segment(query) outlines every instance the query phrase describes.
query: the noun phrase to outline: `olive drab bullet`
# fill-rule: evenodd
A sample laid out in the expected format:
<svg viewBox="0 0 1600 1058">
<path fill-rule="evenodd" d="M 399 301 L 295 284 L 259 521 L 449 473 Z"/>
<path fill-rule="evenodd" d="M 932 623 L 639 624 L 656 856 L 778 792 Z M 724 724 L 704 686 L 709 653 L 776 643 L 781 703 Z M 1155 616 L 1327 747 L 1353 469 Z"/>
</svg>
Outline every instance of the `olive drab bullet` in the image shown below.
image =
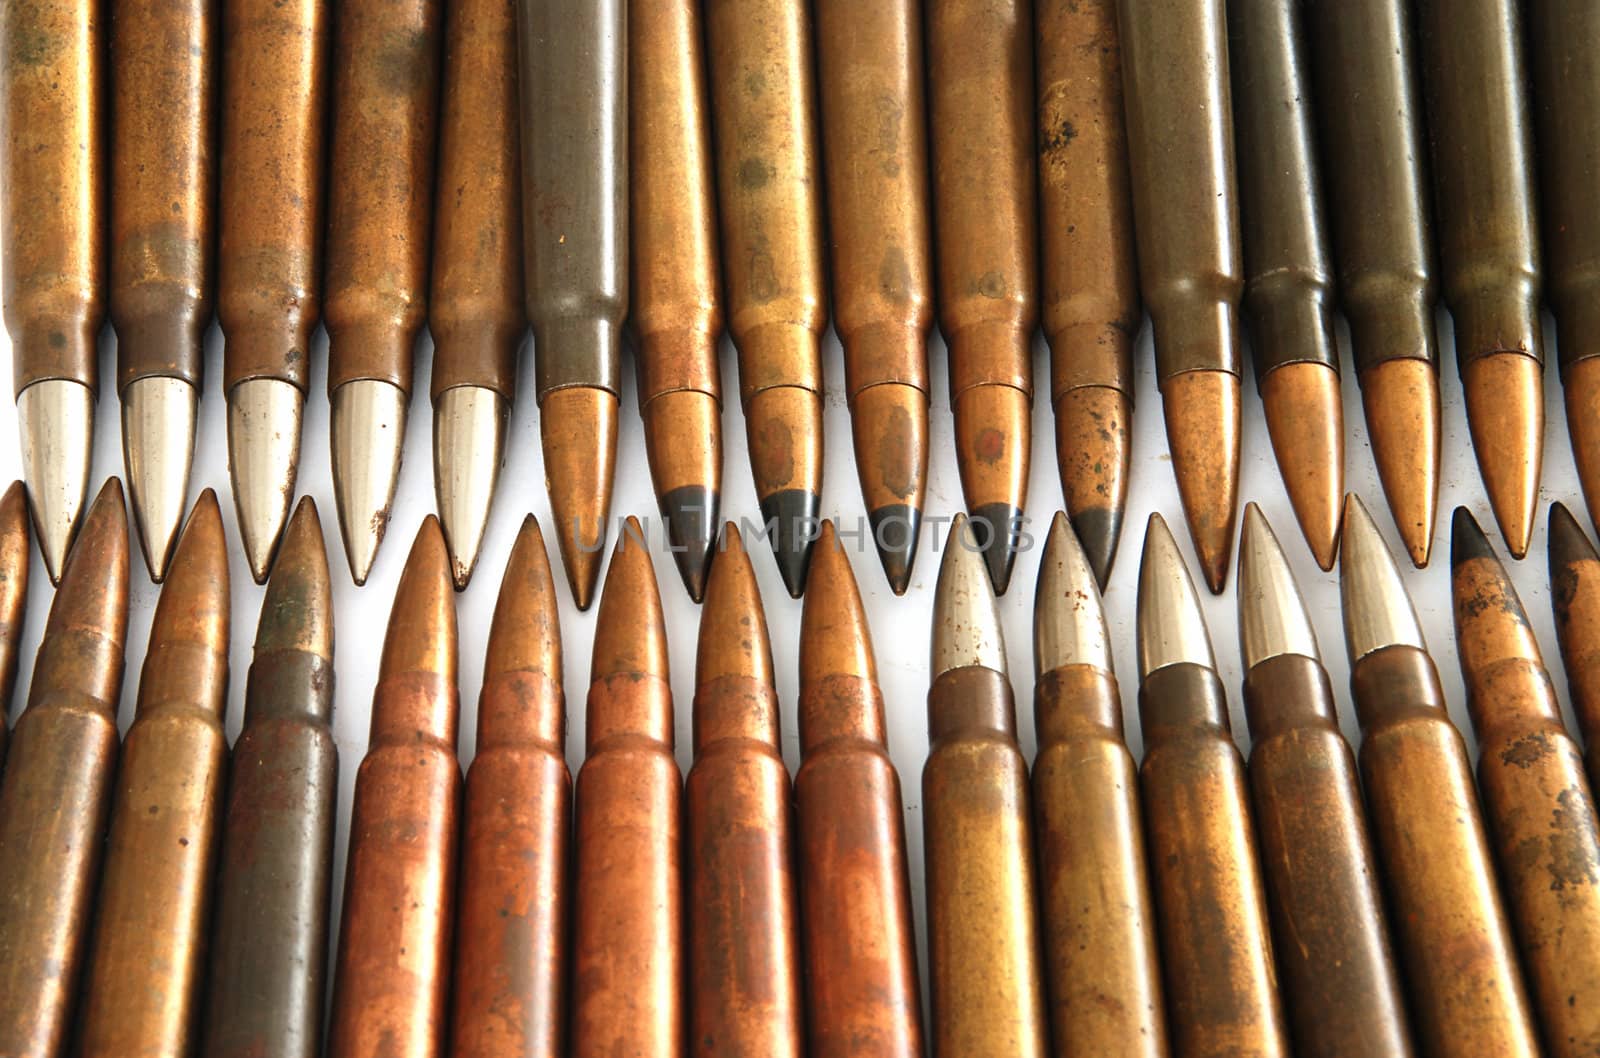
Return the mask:
<svg viewBox="0 0 1600 1058">
<path fill-rule="evenodd" d="M 387 528 L 400 466 L 411 385 L 414 347 L 425 321 L 432 207 L 442 12 L 442 0 L 345 0 L 338 8 L 329 178 L 324 320 L 328 336 L 328 378 L 333 485 L 343 542 L 354 583 L 365 584 Z"/>
<path fill-rule="evenodd" d="M 222 716 L 227 701 L 230 596 L 226 542 L 215 492 L 207 488 L 196 503 L 179 540 L 152 622 L 133 723 L 125 739 L 118 769 L 75 1052 L 83 1058 L 181 1057 L 192 1053 L 197 1042 L 212 880 L 229 756 Z"/>
<path fill-rule="evenodd" d="M 694 0 L 631 5 L 628 26 L 631 275 L 630 298 L 638 351 L 637 374 L 641 417 L 652 480 L 679 573 L 692 600 L 701 601 L 719 525 L 722 461 L 721 394 L 717 348 L 723 325 L 701 5 Z"/>
<path fill-rule="evenodd" d="M 1041 563 L 1034 610 L 1035 716 L 1040 748 L 1033 770 L 1033 801 L 1038 852 L 1041 926 L 1054 1047 L 1061 1054 L 1123 1054 L 1145 1058 L 1164 1058 L 1169 1051 L 1153 905 L 1141 825 L 1137 767 L 1124 739 L 1120 691 L 1112 668 L 1110 635 L 1100 603 L 1093 564 L 1063 513 L 1055 515 Z"/>
<path fill-rule="evenodd" d="M 177 3 L 129 0 L 111 5 L 111 131 L 109 315 L 116 334 L 125 462 L 132 514 L 152 580 L 162 582 L 184 516 L 201 382 L 204 331 L 211 321 L 214 273 L 216 4 L 211 0 L 183 0 Z"/>
<path fill-rule="evenodd" d="M 304 406 L 310 382 L 310 346 L 321 315 L 326 127 L 333 10 L 328 0 L 223 0 L 217 316 L 224 337 L 223 368 L 227 404 L 228 454 L 240 539 L 254 581 L 265 584 L 291 511 L 298 472 Z"/>
<path fill-rule="evenodd" d="M 1018 746 L 1015 712 L 998 609 L 983 544 L 964 515 L 958 514 L 948 534 L 935 596 L 928 703 L 929 753 L 922 778 L 930 997 L 930 1051 L 937 1058 L 1042 1058 L 1048 1051 L 1048 1027 L 1034 905 L 1036 882 L 1026 763 Z"/>
<path fill-rule="evenodd" d="M 662 1058 L 681 1058 L 686 1053 L 681 822 L 682 779 L 673 755 L 673 714 L 664 619 L 644 531 L 631 516 L 614 548 L 596 623 L 587 705 L 586 758 L 576 781 L 575 801 L 570 1054 L 574 1058 L 605 1058 L 630 1053 Z"/>
<path fill-rule="evenodd" d="M 0 1053 L 29 1058 L 55 1058 L 63 1054 L 74 1017 L 118 749 L 117 708 L 122 679 L 127 626 L 129 543 L 121 483 L 111 477 L 91 506 L 56 592 L 33 669 L 27 705 L 13 731 L 0 790 Z"/>
<path fill-rule="evenodd" d="M 1600 775 L 1600 557 L 1566 506 L 1558 502 L 1551 506 L 1549 520 L 1549 579 L 1557 633 L 1573 709 L 1586 749 L 1587 772 L 1592 792 Z"/>
<path fill-rule="evenodd" d="M 1479 752 L 1478 778 L 1506 901 L 1547 1049 L 1562 1058 L 1600 1053 L 1600 824 L 1578 746 L 1568 734 L 1536 638 L 1511 581 L 1469 511 L 1458 506 L 1453 519 L 1451 550 L 1452 583 L 1458 652 Z"/>
<path fill-rule="evenodd" d="M 808 1021 L 807 1043 L 813 1058 L 915 1058 L 923 1054 L 923 1037 L 900 780 L 888 752 L 885 707 L 860 594 L 847 556 L 831 521 L 824 521 L 817 546 L 810 591 L 803 607 L 799 648 L 799 731 L 802 762 L 794 782 Z"/>
<path fill-rule="evenodd" d="M 518 0 L 525 302 L 535 341 L 536 383 L 545 474 L 559 548 L 573 597 L 580 611 L 590 606 L 602 559 L 616 457 L 622 329 L 628 306 L 627 4 L 622 0 Z"/>
<path fill-rule="evenodd" d="M 835 325 L 843 346 L 857 470 L 877 550 L 892 591 L 899 596 L 907 590 L 916 553 L 925 494 L 929 445 L 927 338 L 933 322 L 933 274 L 921 4 L 915 0 L 888 0 L 868 5 L 849 0 L 823 0 L 814 6 L 818 40 L 817 57 L 826 168 Z"/>
<path fill-rule="evenodd" d="M 7 133 L 0 140 L 0 254 L 4 260 L 3 315 L 11 342 L 22 470 L 39 545 L 50 581 L 59 585 L 87 497 L 98 374 L 96 343 L 105 308 L 106 116 L 104 74 L 104 5 L 47 0 L 6 8 L 6 31 L 0 35 L 0 120 Z"/>
<path fill-rule="evenodd" d="M 1315 77 L 1314 91 L 1341 306 L 1347 320 L 1373 458 L 1395 525 L 1413 562 L 1420 567 L 1428 563 L 1436 517 L 1440 459 L 1440 409 L 1435 326 L 1435 257 L 1423 109 L 1417 76 L 1411 5 L 1393 0 L 1308 0 L 1303 7 Z"/>
<path fill-rule="evenodd" d="M 1511 555 L 1524 557 L 1532 534 L 1542 462 L 1544 419 L 1541 321 L 1541 256 L 1534 177 L 1533 130 L 1520 21 L 1523 5 L 1513 0 L 1423 0 L 1417 4 L 1421 65 L 1426 96 L 1444 297 L 1451 312 L 1468 424 L 1486 494 Z"/>
<path fill-rule="evenodd" d="M 955 426 L 955 449 L 971 531 L 977 534 L 996 592 L 1006 592 L 1020 539 L 1031 448 L 1032 338 L 1039 319 L 1031 0 L 929 0 L 926 17 L 934 201 L 937 211 L 940 327 L 949 349 L 951 403 Z"/>
<path fill-rule="evenodd" d="M 1600 360 L 1600 318 L 1594 309 L 1600 289 L 1600 224 L 1590 206 L 1600 144 L 1600 129 L 1592 118 L 1600 107 L 1600 7 L 1549 0 L 1538 0 L 1523 6 L 1528 28 L 1528 68 L 1534 80 L 1540 202 L 1548 300 L 1555 318 L 1568 428 L 1579 479 L 1592 519 L 1600 509 Z"/>
<path fill-rule="evenodd" d="M 456 756 L 458 717 L 458 638 L 448 554 L 438 522 L 431 514 L 422 522 L 397 587 L 373 693 L 369 749 L 356 776 L 327 1051 L 342 1058 L 441 1058 L 446 1052 L 446 1020 L 454 911 L 457 835 L 462 779 Z"/>
<path fill-rule="evenodd" d="M 12 482 L 0 499 L 0 766 L 3 766 L 8 738 L 8 719 L 17 673 L 26 609 L 30 556 L 26 493 L 22 482 Z"/>
<path fill-rule="evenodd" d="M 490 630 L 478 716 L 477 751 L 466 777 L 452 1007 L 452 1054 L 460 1058 L 514 1058 L 564 1054 L 569 846 L 571 783 L 564 756 L 565 706 L 562 684 L 562 648 L 555 587 L 540 527 L 531 514 L 524 521 L 507 564 Z"/>
<path fill-rule="evenodd" d="M 200 1055 L 204 1058 L 317 1058 L 322 1038 L 339 757 L 332 733 L 334 620 L 332 588 L 320 519 L 313 499 L 302 497 L 290 521 L 261 608 L 246 686 L 243 727 L 233 750 L 215 889 L 216 913 L 211 928 L 207 1003 Z"/>
<path fill-rule="evenodd" d="M 1227 575 L 1236 519 L 1240 449 L 1240 366 L 1238 310 L 1244 279 L 1233 163 L 1234 149 L 1225 18 L 1223 0 L 1182 0 L 1164 5 L 1118 0 L 1135 224 L 1143 299 L 1149 310 L 1169 449 L 1179 494 L 1204 580 L 1214 593 L 1220 593 Z"/>
<path fill-rule="evenodd" d="M 827 325 L 828 309 L 824 281 L 823 221 L 810 7 L 804 0 L 751 3 L 746 0 L 711 0 L 705 5 L 728 325 L 739 356 L 740 386 L 750 460 L 757 496 L 786 589 L 795 599 L 803 595 L 811 551 L 818 529 L 823 460 L 821 336 Z"/>
<path fill-rule="evenodd" d="M 1262 873 L 1249 806 L 1244 762 L 1230 732 L 1227 702 L 1194 586 L 1172 535 L 1159 514 L 1152 514 L 1146 532 L 1138 587 L 1137 644 L 1140 674 L 1139 707 L 1146 751 L 1139 773 L 1146 838 L 1157 911 L 1172 1048 L 1175 1054 L 1285 1056 L 1289 1053 L 1288 1026 L 1279 994 Z"/>
<path fill-rule="evenodd" d="M 1035 0 L 1035 16 L 1042 319 L 1051 350 L 1051 396 L 1055 417 L 1057 459 L 1067 513 L 1101 590 L 1106 585 L 1120 538 L 1128 489 L 1133 405 L 1132 351 L 1141 321 L 1123 97 L 1122 61 L 1115 0 Z"/>
<path fill-rule="evenodd" d="M 1232 0 L 1227 5 L 1241 221 L 1246 272 L 1243 304 L 1250 322 L 1255 371 L 1268 431 L 1290 503 L 1317 564 L 1325 571 L 1334 567 L 1344 489 L 1344 430 L 1334 318 L 1333 270 L 1322 208 L 1322 188 L 1313 121 L 1311 73 L 1299 0 Z"/>
<path fill-rule="evenodd" d="M 753 569 L 736 527 L 729 522 L 712 565 L 700 622 L 693 709 L 695 754 L 684 792 L 686 926 L 688 959 L 688 1031 L 696 1053 L 799 1058 L 804 1054 L 799 925 L 790 829 L 793 808 L 789 775 L 781 754 L 777 695 L 765 619 Z"/>
<path fill-rule="evenodd" d="M 446 22 L 429 324 L 435 347 L 432 376 L 434 475 L 437 509 L 450 556 L 452 578 L 458 590 L 466 588 L 477 562 L 503 460 L 507 421 L 516 386 L 517 357 L 526 329 L 523 294 L 515 0 L 462 0 L 449 6 Z"/>
<path fill-rule="evenodd" d="M 1322 662 L 1310 616 L 1277 538 L 1258 506 L 1246 505 L 1240 544 L 1237 590 L 1240 652 L 1245 672 L 1243 701 L 1252 742 L 1248 768 L 1258 843 L 1275 943 L 1274 948 L 1296 1053 L 1304 1056 L 1399 1058 L 1415 1053 L 1362 801 L 1355 756 L 1339 729 L 1332 688 Z"/>
<path fill-rule="evenodd" d="M 1530 1056 L 1542 1053 L 1497 882 L 1463 740 L 1447 714 L 1443 690 L 1394 559 L 1358 497 L 1347 497 L 1340 552 L 1340 589 L 1354 703 L 1362 732 L 1359 756 L 1368 817 L 1385 885 L 1417 1041 L 1427 1053 L 1444 1058 L 1488 1055 Z"/>
</svg>

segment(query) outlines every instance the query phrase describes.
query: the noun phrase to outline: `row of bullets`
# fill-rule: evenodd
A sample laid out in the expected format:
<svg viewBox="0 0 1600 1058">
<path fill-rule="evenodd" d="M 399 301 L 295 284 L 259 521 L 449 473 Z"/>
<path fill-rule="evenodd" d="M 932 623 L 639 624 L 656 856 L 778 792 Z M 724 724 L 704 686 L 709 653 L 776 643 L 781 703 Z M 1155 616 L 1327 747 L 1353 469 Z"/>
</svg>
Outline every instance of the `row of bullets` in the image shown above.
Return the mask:
<svg viewBox="0 0 1600 1058">
<path fill-rule="evenodd" d="M 1588 497 L 1600 497 L 1600 317 L 1589 304 L 1600 277 L 1600 224 L 1589 201 L 1600 132 L 1600 10 L 1554 0 L 1529 4 L 1530 63 L 1516 0 L 1439 0 L 1403 1 L 1142 0 L 659 0 L 368 0 L 345 0 L 333 34 L 328 0 L 120 0 L 111 7 L 109 77 L 102 70 L 103 23 L 85 0 L 44 0 L 8 7 L 0 66 L 5 294 L 29 492 L 49 574 L 58 576 L 86 496 L 102 303 L 116 332 L 127 476 L 149 570 L 162 579 L 186 501 L 205 330 L 215 309 L 223 333 L 230 459 L 241 533 L 254 577 L 264 582 L 293 500 L 314 329 L 326 325 L 334 492 L 354 580 L 368 576 L 392 509 L 419 333 L 432 331 L 435 493 L 458 587 L 470 578 L 495 492 L 524 332 L 532 322 L 545 475 L 573 597 L 586 608 L 597 582 L 615 462 L 624 324 L 631 320 L 650 469 L 689 594 L 700 599 L 719 520 L 721 457 L 718 341 L 725 323 L 736 346 L 752 473 L 786 586 L 802 594 L 822 487 L 822 335 L 831 318 L 842 340 L 861 489 L 891 587 L 904 591 L 917 545 L 928 461 L 929 339 L 935 307 L 948 349 L 955 441 L 967 509 L 989 527 L 985 551 L 997 590 L 1008 585 L 1028 483 L 1033 334 L 1041 325 L 1052 350 L 1050 387 L 1064 500 L 1102 586 L 1116 550 L 1128 486 L 1132 343 L 1147 304 L 1173 466 L 1206 583 L 1221 591 L 1234 542 L 1240 443 L 1240 306 L 1248 318 L 1267 423 L 1294 509 L 1319 565 L 1331 570 L 1339 540 L 1344 451 L 1334 307 L 1348 318 L 1374 456 L 1407 551 L 1424 565 L 1433 539 L 1440 449 L 1435 286 L 1450 308 L 1472 435 L 1490 502 L 1514 557 L 1528 548 L 1542 458 L 1541 268 L 1549 267 L 1575 454 Z M 1540 248 L 1536 169 L 1549 248 Z"/>
<path fill-rule="evenodd" d="M 1048 1054 L 1590 1056 L 1600 1047 L 1600 828 L 1590 784 L 1600 768 L 1600 556 L 1562 505 L 1551 510 L 1550 559 L 1558 629 L 1588 758 L 1566 730 L 1535 637 L 1506 573 L 1466 508 L 1456 511 L 1451 555 L 1457 640 L 1480 757 L 1476 781 L 1396 564 L 1366 510 L 1352 497 L 1342 521 L 1341 589 L 1361 754 L 1344 740 L 1309 615 L 1276 537 L 1254 504 L 1246 508 L 1239 559 L 1239 635 L 1251 756 L 1240 755 L 1196 589 L 1165 522 L 1151 517 L 1139 576 L 1137 634 L 1143 763 L 1131 756 L 1092 564 L 1062 513 L 1051 528 L 1034 601 L 1036 761 L 1023 758 L 995 595 L 972 525 L 958 517 L 938 577 L 927 706 L 929 749 L 922 780 L 930 1007 L 922 1014 L 899 783 L 860 594 L 836 532 L 825 522 L 800 629 L 799 770 L 792 781 L 783 759 L 770 642 L 750 558 L 729 524 L 710 568 L 695 670 L 693 765 L 685 782 L 676 764 L 666 631 L 651 556 L 631 519 L 607 571 L 593 644 L 584 767 L 569 778 L 556 591 L 539 525 L 529 516 L 511 553 L 488 640 L 474 760 L 463 782 L 458 761 L 458 644 L 449 555 L 437 520 L 425 519 L 398 586 L 374 690 L 369 748 L 357 775 L 330 1009 L 323 1018 L 338 757 L 332 740 L 333 630 L 330 575 L 314 503 L 301 500 L 263 602 L 240 737 L 230 753 L 223 732 L 230 590 L 220 510 L 208 490 L 188 519 L 154 617 L 133 726 L 119 747 L 115 715 L 127 622 L 128 539 L 121 488 L 112 478 L 90 510 L 58 591 L 0 785 L 0 1053 L 29 1058 L 318 1058 L 398 1058 L 641 1055 L 1040 1058 Z M 0 504 L 0 675 L 13 679 L 28 546 L 23 497 L 15 485 Z"/>
</svg>

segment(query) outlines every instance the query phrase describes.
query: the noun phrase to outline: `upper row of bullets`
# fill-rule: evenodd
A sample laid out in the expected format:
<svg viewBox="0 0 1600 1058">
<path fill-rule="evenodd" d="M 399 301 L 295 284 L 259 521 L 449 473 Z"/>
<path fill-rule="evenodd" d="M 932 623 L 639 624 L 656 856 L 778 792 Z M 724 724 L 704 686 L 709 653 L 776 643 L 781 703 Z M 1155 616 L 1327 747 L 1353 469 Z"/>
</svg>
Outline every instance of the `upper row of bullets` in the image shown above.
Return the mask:
<svg viewBox="0 0 1600 1058">
<path fill-rule="evenodd" d="M 471 576 L 497 481 L 519 348 L 531 320 L 546 480 L 573 596 L 586 608 L 598 576 L 614 468 L 624 321 L 631 316 L 650 469 L 689 593 L 699 599 L 718 520 L 721 456 L 717 344 L 725 319 L 737 349 L 753 479 L 787 588 L 802 594 L 821 487 L 826 188 L 833 321 L 842 340 L 860 481 L 890 585 L 905 590 L 917 543 L 928 460 L 928 337 L 936 298 L 947 345 L 956 446 L 967 509 L 996 527 L 985 551 L 996 588 L 1007 586 L 1028 479 L 1033 334 L 1044 323 L 1065 504 L 1103 585 L 1117 545 L 1128 482 L 1132 349 L 1143 299 L 1149 308 L 1172 462 L 1206 583 L 1222 588 L 1236 520 L 1240 428 L 1240 299 L 1249 315 L 1265 417 L 1295 512 L 1319 565 L 1332 568 L 1342 506 L 1343 430 L 1334 329 L 1336 263 L 1378 471 L 1409 553 L 1425 564 L 1434 532 L 1439 456 L 1434 227 L 1474 442 L 1490 502 L 1513 556 L 1527 550 L 1542 458 L 1541 267 L 1550 268 L 1574 448 L 1587 496 L 1600 497 L 1600 215 L 1592 201 L 1600 132 L 1600 7 L 1549 0 L 1527 7 L 1538 62 L 1526 63 L 1516 0 L 1418 0 L 1413 17 L 1403 0 L 983 0 L 520 0 L 344 0 L 334 34 L 327 0 L 225 0 L 150 0 L 111 4 L 109 77 L 102 74 L 103 25 L 88 0 L 44 0 L 7 7 L 0 75 L 6 323 L 12 337 L 26 479 L 48 571 L 58 577 L 86 497 L 102 303 L 116 332 L 127 473 L 146 560 L 159 581 L 182 519 L 213 286 L 222 333 L 233 488 L 250 569 L 264 581 L 292 502 L 313 330 L 327 326 L 334 489 L 351 573 L 365 581 L 393 505 L 417 336 L 432 331 L 435 489 L 458 586 Z M 1541 179 L 1548 256 L 1541 257 L 1534 170 Z"/>
<path fill-rule="evenodd" d="M 684 1058 L 1045 1058 L 1045 1054 L 1300 1058 L 1583 1058 L 1600 1052 L 1600 829 L 1590 784 L 1600 765 L 1600 558 L 1565 507 L 1551 510 L 1550 575 L 1566 668 L 1589 757 L 1565 730 L 1548 671 L 1512 583 L 1467 509 L 1455 512 L 1451 560 L 1457 643 L 1481 756 L 1477 784 L 1393 555 L 1353 496 L 1342 517 L 1341 587 L 1361 764 L 1344 738 L 1311 621 L 1278 541 L 1255 505 L 1246 508 L 1239 559 L 1239 639 L 1251 758 L 1241 757 L 1197 593 L 1167 525 L 1151 516 L 1139 578 L 1137 632 L 1142 763 L 1131 757 L 1094 570 L 1063 513 L 1051 525 L 1034 605 L 1036 762 L 1023 758 L 996 597 L 969 521 L 956 518 L 935 593 L 922 796 L 930 1006 L 922 1007 L 900 791 L 861 596 L 832 522 L 824 522 L 799 636 L 799 770 L 792 783 L 779 746 L 779 705 L 762 598 L 736 526 L 727 525 L 709 569 L 695 668 L 693 765 L 685 782 L 676 763 L 667 633 L 651 558 L 634 518 L 615 545 L 595 627 L 582 771 L 570 781 L 556 591 L 538 522 L 528 517 L 509 559 L 488 641 L 474 759 L 463 786 L 457 756 L 460 683 L 450 560 L 437 520 L 425 518 L 397 588 L 373 694 L 370 742 L 355 783 L 331 1003 L 323 1025 L 337 792 L 331 579 L 315 504 L 301 500 L 263 600 L 241 734 L 230 755 L 223 730 L 230 614 L 227 548 L 215 493 L 204 492 L 181 537 L 153 619 L 134 723 L 119 749 L 116 717 L 127 625 L 129 538 L 121 488 L 113 478 L 90 509 L 56 595 L 0 785 L 0 1054 L 22 1058 L 318 1058 L 386 1058 Z M 10 697 L 30 554 L 21 488 L 15 485 L 0 503 L 0 684 Z"/>
</svg>

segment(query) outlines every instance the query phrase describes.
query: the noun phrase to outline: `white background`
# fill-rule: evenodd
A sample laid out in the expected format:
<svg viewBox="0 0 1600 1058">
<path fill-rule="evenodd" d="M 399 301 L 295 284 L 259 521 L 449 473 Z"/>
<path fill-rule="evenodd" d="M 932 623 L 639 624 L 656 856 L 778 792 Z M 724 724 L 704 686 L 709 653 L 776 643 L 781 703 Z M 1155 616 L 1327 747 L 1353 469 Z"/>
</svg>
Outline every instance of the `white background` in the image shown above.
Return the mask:
<svg viewBox="0 0 1600 1058">
<path fill-rule="evenodd" d="M 389 534 L 366 587 L 352 585 L 338 533 L 329 462 L 324 334 L 318 331 L 298 487 L 317 500 L 326 534 L 336 598 L 336 734 L 340 755 L 340 810 L 334 900 L 339 901 L 353 779 L 367 744 L 371 692 L 394 588 L 419 522 L 434 504 L 428 383 L 431 343 L 420 346 L 403 471 Z M 484 648 L 504 563 L 525 512 L 536 512 L 546 529 L 561 599 L 569 725 L 566 756 L 575 774 L 582 761 L 589 655 L 597 606 L 582 614 L 572 605 L 560 567 L 544 487 L 529 346 L 525 348 L 502 480 L 478 571 L 468 590 L 457 596 L 461 647 L 461 764 L 472 761 Z M 910 591 L 900 599 L 890 593 L 868 539 L 851 557 L 871 621 L 889 719 L 891 752 L 901 774 L 921 957 L 924 965 L 920 775 L 926 751 L 925 701 L 931 607 L 945 522 L 936 541 L 925 529 Z M 1153 510 L 1165 516 L 1192 563 L 1192 554 L 1170 469 L 1147 325 L 1136 351 L 1137 400 L 1129 503 L 1122 545 L 1105 598 L 1132 748 L 1140 753 L 1134 640 L 1137 569 L 1146 520 Z M 1451 714 L 1470 738 L 1454 648 L 1448 563 L 1450 514 L 1457 504 L 1468 504 L 1505 558 L 1470 450 L 1448 316 L 1440 311 L 1443 460 L 1439 518 L 1431 565 L 1423 571 L 1402 567 L 1450 698 Z M 1359 738 L 1349 700 L 1336 575 L 1319 571 L 1302 541 L 1277 473 L 1253 381 L 1246 372 L 1241 500 L 1259 503 L 1285 546 L 1312 613 L 1348 737 Z M 225 723 L 231 741 L 240 730 L 246 674 L 263 590 L 252 582 L 238 542 L 227 464 L 220 335 L 214 325 L 208 335 L 205 382 L 190 491 L 191 504 L 204 488 L 217 489 L 229 535 L 233 599 L 232 676 Z M 1548 347 L 1546 461 L 1537 526 L 1529 558 L 1510 567 L 1566 706 L 1547 587 L 1546 506 L 1564 500 L 1589 528 L 1569 450 L 1552 341 Z M 864 514 L 851 449 L 840 346 L 830 330 L 823 350 L 827 383 L 824 515 L 854 523 Z M 784 755 L 792 770 L 799 764 L 795 711 L 800 604 L 785 593 L 770 554 L 753 548 L 770 631 L 781 702 Z M 697 615 L 666 552 L 654 555 L 669 630 L 679 763 L 688 770 Z M 1024 752 L 1033 758 L 1031 618 L 1039 548 L 1019 556 L 1010 592 L 1000 600 Z M 962 506 L 954 457 L 944 344 L 935 334 L 930 345 L 932 444 L 927 513 L 950 516 Z M 1045 344 L 1037 340 L 1035 362 L 1034 441 L 1028 512 L 1038 545 L 1060 500 Z M 658 517 L 647 469 L 631 363 L 625 373 L 613 514 Z M 1397 555 L 1399 543 L 1376 479 L 1342 325 L 1347 487 L 1362 496 Z M 1239 743 L 1249 749 L 1241 705 L 1233 572 L 1225 592 L 1204 602 Z M 134 542 L 128 663 L 119 719 L 127 731 L 157 594 Z M 724 518 L 760 520 L 748 470 L 743 418 L 734 396 L 725 409 Z M 101 344 L 101 389 L 91 497 L 105 476 L 122 473 L 119 409 L 114 391 L 114 341 L 107 330 Z M 23 705 L 52 590 L 35 551 L 22 660 L 12 718 Z M 15 408 L 0 400 L 0 482 L 20 475 Z M 731 346 L 723 342 L 723 393 L 738 395 Z M 10 342 L 0 335 L 0 360 L 10 367 Z"/>
</svg>

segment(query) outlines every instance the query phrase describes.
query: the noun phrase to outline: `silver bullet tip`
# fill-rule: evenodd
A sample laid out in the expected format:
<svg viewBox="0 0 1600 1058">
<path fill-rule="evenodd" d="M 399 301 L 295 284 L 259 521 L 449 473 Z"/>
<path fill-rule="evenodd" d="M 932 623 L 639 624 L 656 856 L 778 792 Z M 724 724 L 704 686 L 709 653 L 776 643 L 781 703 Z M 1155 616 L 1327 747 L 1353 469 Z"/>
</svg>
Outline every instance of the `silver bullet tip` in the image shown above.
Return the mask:
<svg viewBox="0 0 1600 1058">
<path fill-rule="evenodd" d="M 947 536 L 934 601 L 934 621 L 931 656 L 931 673 L 933 678 L 953 669 L 979 666 L 1003 673 L 1008 671 L 998 607 L 982 550 L 967 518 L 958 513 Z"/>
<path fill-rule="evenodd" d="M 1093 569 L 1065 513 L 1057 512 L 1049 532 L 1037 582 L 1034 616 L 1034 642 L 1036 673 L 1043 674 L 1072 664 L 1087 664 L 1109 672 L 1113 667 L 1109 634 Z"/>
<path fill-rule="evenodd" d="M 1246 670 L 1270 658 L 1286 654 L 1299 655 L 1321 661 L 1315 633 L 1302 596 L 1280 544 L 1268 521 L 1255 503 L 1248 503 L 1245 510 L 1238 562 L 1238 617 L 1241 654 Z"/>
<path fill-rule="evenodd" d="M 186 499 L 193 454 L 198 393 L 185 379 L 152 375 L 129 383 L 121 393 L 124 454 L 132 513 L 152 581 L 163 582 L 187 507 Z"/>
<path fill-rule="evenodd" d="M 1140 569 L 1137 599 L 1137 653 L 1141 680 L 1158 669 L 1181 663 L 1197 664 L 1214 670 L 1216 665 L 1198 596 L 1191 576 L 1168 526 L 1159 514 L 1152 514 L 1148 523 Z"/>
<path fill-rule="evenodd" d="M 72 379 L 47 379 L 28 385 L 17 397 L 23 471 L 35 530 L 49 579 L 58 586 L 87 498 L 94 423 L 94 394 L 90 388 Z"/>
<path fill-rule="evenodd" d="M 1358 497 L 1351 493 L 1347 497 L 1340 552 L 1340 586 L 1347 650 L 1352 663 L 1379 649 L 1400 644 L 1426 649 L 1421 627 L 1393 556 L 1369 513 Z"/>
<path fill-rule="evenodd" d="M 295 385 L 278 379 L 256 378 L 240 382 L 228 394 L 228 438 L 231 475 L 240 534 L 253 579 L 260 585 L 267 581 L 293 503 L 300 455 L 304 394 Z"/>
<path fill-rule="evenodd" d="M 503 397 L 491 388 L 459 385 L 442 392 L 435 406 L 433 420 L 434 470 L 437 507 L 450 558 L 452 578 L 457 590 L 463 590 L 470 580 L 479 556 L 503 459 L 508 407 Z"/>
<path fill-rule="evenodd" d="M 366 583 L 387 529 L 400 470 L 408 397 L 398 386 L 379 380 L 363 379 L 344 383 L 333 392 L 331 400 L 332 467 L 335 497 L 343 541 L 354 582 L 359 586 Z"/>
</svg>

